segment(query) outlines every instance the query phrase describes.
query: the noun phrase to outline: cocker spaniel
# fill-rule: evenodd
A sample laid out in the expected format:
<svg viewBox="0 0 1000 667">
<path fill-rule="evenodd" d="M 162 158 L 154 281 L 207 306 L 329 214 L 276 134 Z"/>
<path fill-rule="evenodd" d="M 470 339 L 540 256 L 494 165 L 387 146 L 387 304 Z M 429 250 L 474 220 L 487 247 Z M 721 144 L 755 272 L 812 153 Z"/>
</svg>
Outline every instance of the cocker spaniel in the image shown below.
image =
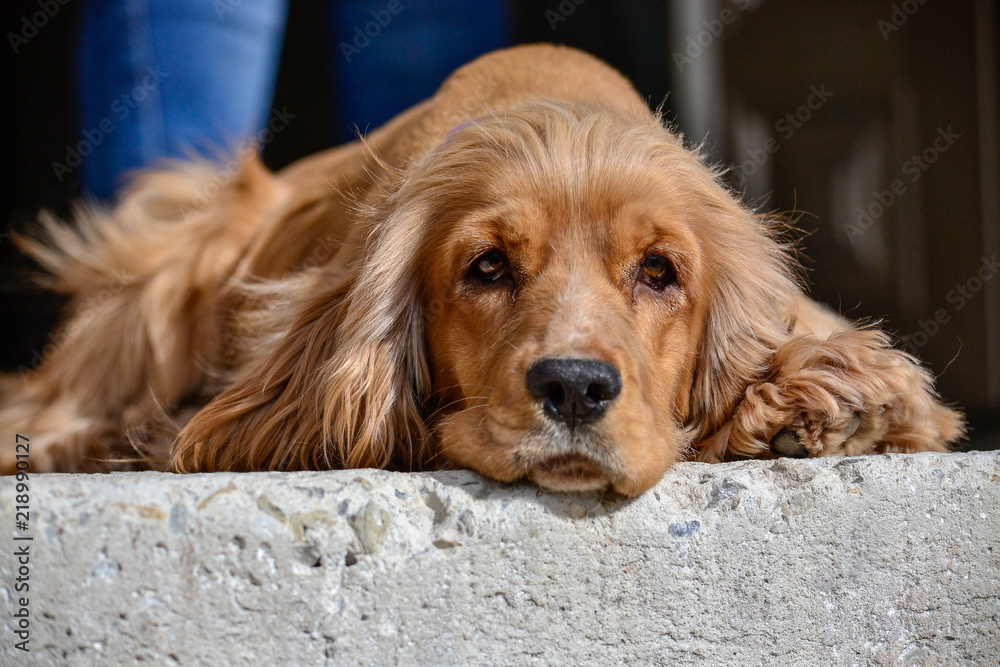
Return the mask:
<svg viewBox="0 0 1000 667">
<path fill-rule="evenodd" d="M 653 486 L 676 460 L 939 451 L 963 435 L 963 417 L 937 401 L 928 372 L 875 328 L 855 326 L 804 297 L 778 223 L 752 214 L 647 106 L 623 76 L 592 57 L 568 48 L 534 44 L 489 54 L 456 71 L 435 95 L 357 142 L 313 156 L 271 175 L 249 154 L 227 171 L 203 162 L 138 174 L 113 210 L 80 207 L 71 227 L 42 216 L 42 232 L 19 242 L 51 275 L 51 286 L 72 295 L 72 312 L 35 371 L 3 380 L 0 432 L 29 436 L 34 471 L 79 471 L 138 466 L 185 472 L 355 468 L 420 469 L 461 465 L 503 482 L 526 478 L 548 489 L 572 491 L 606 488 L 634 496 Z M 13 451 L 4 447 L 0 466 L 14 469 Z"/>
</svg>

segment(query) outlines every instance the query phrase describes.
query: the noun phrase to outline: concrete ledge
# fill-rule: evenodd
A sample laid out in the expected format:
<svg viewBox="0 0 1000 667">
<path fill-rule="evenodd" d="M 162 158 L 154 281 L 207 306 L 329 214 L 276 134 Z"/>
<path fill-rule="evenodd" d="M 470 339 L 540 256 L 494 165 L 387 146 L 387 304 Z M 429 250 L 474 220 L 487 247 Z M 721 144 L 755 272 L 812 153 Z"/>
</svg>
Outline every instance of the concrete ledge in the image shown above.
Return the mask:
<svg viewBox="0 0 1000 667">
<path fill-rule="evenodd" d="M 594 495 L 561 496 L 485 481 L 469 471 L 410 475 L 368 471 L 174 476 L 165 474 L 41 475 L 31 479 L 30 655 L 14 650 L 11 630 L 5 628 L 0 663 L 7 664 L 271 664 L 525 664 L 685 664 L 852 665 L 995 664 L 1000 644 L 1000 453 L 980 453 L 679 465 L 653 490 L 632 502 Z M 13 548 L 3 547 L 1 608 L 6 626 L 15 610 Z M 4 545 L 12 545 L 14 482 L 0 479 Z"/>
</svg>

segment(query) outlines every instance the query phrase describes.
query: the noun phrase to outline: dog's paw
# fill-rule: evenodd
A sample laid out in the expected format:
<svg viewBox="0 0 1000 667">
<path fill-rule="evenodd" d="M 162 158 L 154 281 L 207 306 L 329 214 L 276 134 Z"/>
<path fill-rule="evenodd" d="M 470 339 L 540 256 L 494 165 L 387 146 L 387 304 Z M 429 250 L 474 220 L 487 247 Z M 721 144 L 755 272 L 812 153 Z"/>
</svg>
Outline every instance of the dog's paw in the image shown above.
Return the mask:
<svg viewBox="0 0 1000 667">
<path fill-rule="evenodd" d="M 805 458 L 811 456 L 834 455 L 847 452 L 849 442 L 861 426 L 861 414 L 856 411 L 845 424 L 841 419 L 839 423 L 827 421 L 817 422 L 803 416 L 793 424 L 783 429 L 770 439 L 769 446 L 770 452 L 777 456 L 792 458 Z"/>
<path fill-rule="evenodd" d="M 840 331 L 823 340 L 809 335 L 792 338 L 777 350 L 770 371 L 761 381 L 748 387 L 730 421 L 720 431 L 696 446 L 699 460 L 713 461 L 778 456 L 792 457 L 849 456 L 888 452 L 943 451 L 963 434 L 963 417 L 940 403 L 931 389 L 931 377 L 912 357 L 891 347 L 885 333 L 870 329 Z"/>
</svg>

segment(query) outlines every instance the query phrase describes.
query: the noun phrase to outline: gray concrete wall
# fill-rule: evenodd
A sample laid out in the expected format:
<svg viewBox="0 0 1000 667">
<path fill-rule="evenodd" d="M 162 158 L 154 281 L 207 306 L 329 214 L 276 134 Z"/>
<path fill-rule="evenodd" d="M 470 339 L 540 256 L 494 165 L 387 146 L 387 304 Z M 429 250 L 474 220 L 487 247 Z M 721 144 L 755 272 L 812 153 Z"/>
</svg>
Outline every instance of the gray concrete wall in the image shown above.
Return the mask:
<svg viewBox="0 0 1000 667">
<path fill-rule="evenodd" d="M 404 475 L 373 471 L 277 474 L 34 476 L 31 481 L 30 655 L 14 650 L 15 635 L 6 628 L 0 658 L 2 664 L 271 664 L 538 664 L 996 665 L 1000 648 L 1000 454 L 994 453 L 678 465 L 656 488 L 634 501 L 600 495 L 562 496 L 485 481 L 471 472 Z M 0 611 L 8 623 L 15 611 L 14 481 L 0 480 L 2 532 Z"/>
</svg>

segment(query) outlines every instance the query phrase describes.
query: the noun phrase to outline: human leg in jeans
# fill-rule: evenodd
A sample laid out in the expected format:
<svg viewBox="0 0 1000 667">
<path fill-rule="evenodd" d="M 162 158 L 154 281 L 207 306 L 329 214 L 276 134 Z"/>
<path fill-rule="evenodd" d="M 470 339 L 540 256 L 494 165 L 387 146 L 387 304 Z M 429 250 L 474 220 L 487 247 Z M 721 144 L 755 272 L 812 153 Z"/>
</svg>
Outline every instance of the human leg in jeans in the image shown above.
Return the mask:
<svg viewBox="0 0 1000 667">
<path fill-rule="evenodd" d="M 88 194 L 99 199 L 110 199 L 127 170 L 147 166 L 164 157 L 183 157 L 195 151 L 212 157 L 219 150 L 231 149 L 263 128 L 268 120 L 287 13 L 287 0 L 87 0 L 83 12 L 77 49 L 81 168 L 83 185 Z"/>
<path fill-rule="evenodd" d="M 345 141 L 355 138 L 355 127 L 362 132 L 378 127 L 397 113 L 430 96 L 451 72 L 484 53 L 510 45 L 511 39 L 506 0 L 439 0 L 435 2 L 372 0 L 336 0 L 330 4 L 330 23 L 332 35 L 329 45 L 338 108 L 342 119 L 341 136 Z"/>
</svg>

